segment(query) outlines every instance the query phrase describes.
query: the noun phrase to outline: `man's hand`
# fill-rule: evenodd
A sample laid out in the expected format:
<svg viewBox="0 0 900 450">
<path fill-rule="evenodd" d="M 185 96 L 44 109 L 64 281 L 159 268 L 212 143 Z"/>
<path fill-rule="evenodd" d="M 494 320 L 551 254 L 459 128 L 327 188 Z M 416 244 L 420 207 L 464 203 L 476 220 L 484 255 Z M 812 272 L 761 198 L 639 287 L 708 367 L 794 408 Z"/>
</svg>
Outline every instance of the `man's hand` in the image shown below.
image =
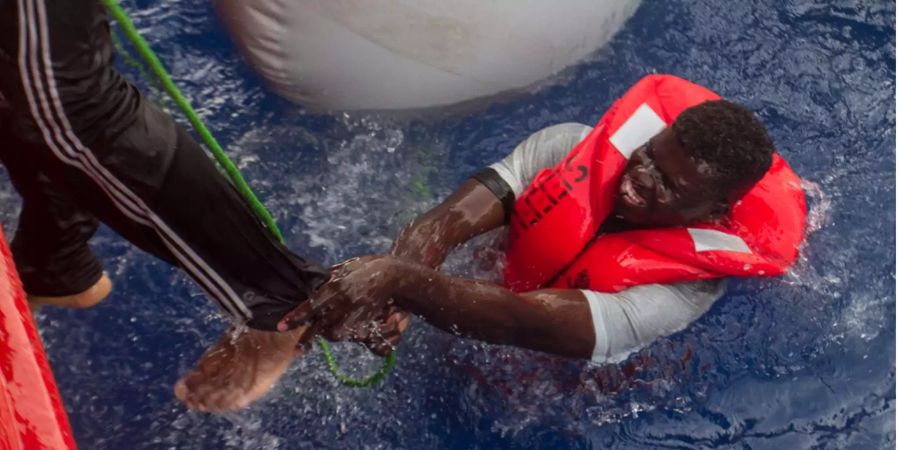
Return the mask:
<svg viewBox="0 0 900 450">
<path fill-rule="evenodd" d="M 395 306 L 389 306 L 381 317 L 369 322 L 358 322 L 354 324 L 342 324 L 337 327 L 325 332 L 326 338 L 333 339 L 349 333 L 348 340 L 362 344 L 375 354 L 383 357 L 388 355 L 398 344 L 404 331 L 409 323 L 410 314 Z"/>
<path fill-rule="evenodd" d="M 477 235 L 503 225 L 504 221 L 504 212 L 502 204 L 493 193 L 478 181 L 468 180 L 453 194 L 439 205 L 417 218 L 400 232 L 391 251 L 391 255 L 399 259 L 415 264 L 420 264 L 431 269 L 437 269 L 452 250 L 458 245 Z M 409 323 L 410 313 L 392 306 L 381 318 L 380 325 L 365 324 L 352 333 L 350 340 L 364 344 L 374 353 L 383 356 L 399 343 L 402 334 Z"/>
<path fill-rule="evenodd" d="M 278 330 L 284 330 L 311 322 L 316 334 L 323 334 L 331 340 L 340 340 L 355 337 L 363 342 L 376 337 L 383 331 L 390 336 L 392 328 L 396 328 L 396 318 L 392 322 L 388 313 L 389 299 L 401 280 L 397 268 L 397 261 L 391 256 L 370 256 L 352 259 L 331 268 L 332 278 L 316 292 L 310 300 L 300 305 L 279 321 Z M 383 325 L 370 329 L 364 326 L 377 319 L 384 319 Z"/>
</svg>

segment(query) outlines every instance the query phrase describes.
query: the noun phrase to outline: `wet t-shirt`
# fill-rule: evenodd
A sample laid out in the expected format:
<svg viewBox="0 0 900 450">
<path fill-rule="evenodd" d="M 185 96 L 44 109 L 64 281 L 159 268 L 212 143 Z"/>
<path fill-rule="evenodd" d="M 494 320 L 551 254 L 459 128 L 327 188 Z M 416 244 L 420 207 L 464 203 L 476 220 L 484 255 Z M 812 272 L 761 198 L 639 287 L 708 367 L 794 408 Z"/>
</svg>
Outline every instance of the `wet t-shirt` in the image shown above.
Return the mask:
<svg viewBox="0 0 900 450">
<path fill-rule="evenodd" d="M 596 362 L 617 362 L 656 339 L 680 331 L 707 311 L 715 301 L 723 295 L 725 288 L 725 280 L 713 280 L 667 284 L 651 284 L 635 286 L 617 293 L 607 293 L 588 290 L 581 290 L 591 309 L 596 337 L 592 360 Z M 493 164 L 474 177 L 498 196 L 509 213 L 520 193 L 525 191 L 540 170 L 555 167 L 577 143 L 589 134 L 591 127 L 577 123 L 565 123 L 545 128 L 531 135 L 517 146 L 507 157 Z"/>
</svg>

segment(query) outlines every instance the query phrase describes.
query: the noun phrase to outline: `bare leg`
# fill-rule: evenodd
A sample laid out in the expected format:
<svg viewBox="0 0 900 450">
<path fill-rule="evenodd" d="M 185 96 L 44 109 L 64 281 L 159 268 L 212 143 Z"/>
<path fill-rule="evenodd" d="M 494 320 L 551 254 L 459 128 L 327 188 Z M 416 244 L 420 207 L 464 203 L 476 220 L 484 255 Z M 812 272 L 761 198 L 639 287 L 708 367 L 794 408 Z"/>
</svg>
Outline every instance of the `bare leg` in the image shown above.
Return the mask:
<svg viewBox="0 0 900 450">
<path fill-rule="evenodd" d="M 234 330 L 227 331 L 220 341 L 208 349 L 198 362 L 193 370 L 180 379 L 174 386 L 175 396 L 189 408 L 209 412 L 226 412 L 244 408 L 270 391 L 274 384 L 283 374 L 295 358 L 302 354 L 297 345 L 303 339 L 308 339 L 312 336 L 304 336 L 307 327 L 301 327 L 285 332 L 271 332 L 249 329 L 234 337 Z"/>
<path fill-rule="evenodd" d="M 43 296 L 28 296 L 29 305 L 33 309 L 39 308 L 45 305 L 60 307 L 77 308 L 88 308 L 94 306 L 99 303 L 107 297 L 111 291 L 112 287 L 111 279 L 104 273 L 96 283 L 86 290 L 77 294 L 57 297 Z"/>
</svg>

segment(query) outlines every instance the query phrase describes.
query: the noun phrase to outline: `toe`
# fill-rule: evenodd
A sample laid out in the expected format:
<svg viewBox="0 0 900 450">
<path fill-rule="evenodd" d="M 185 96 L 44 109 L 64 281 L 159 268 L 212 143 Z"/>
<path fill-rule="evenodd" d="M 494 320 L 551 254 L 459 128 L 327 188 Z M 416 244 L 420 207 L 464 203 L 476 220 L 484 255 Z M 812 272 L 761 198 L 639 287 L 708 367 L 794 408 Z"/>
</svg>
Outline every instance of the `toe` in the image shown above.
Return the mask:
<svg viewBox="0 0 900 450">
<path fill-rule="evenodd" d="M 174 386 L 173 390 L 176 398 L 180 401 L 184 403 L 188 403 L 190 395 L 190 391 L 188 388 L 184 379 L 180 379 Z"/>
</svg>

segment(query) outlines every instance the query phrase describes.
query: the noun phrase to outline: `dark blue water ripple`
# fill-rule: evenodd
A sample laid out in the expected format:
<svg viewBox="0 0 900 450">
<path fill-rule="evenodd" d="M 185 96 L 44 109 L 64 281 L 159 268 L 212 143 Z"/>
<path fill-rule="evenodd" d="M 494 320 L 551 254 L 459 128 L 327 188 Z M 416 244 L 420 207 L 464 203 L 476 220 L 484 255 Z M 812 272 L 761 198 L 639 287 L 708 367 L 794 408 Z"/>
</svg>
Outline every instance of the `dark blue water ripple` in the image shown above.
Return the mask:
<svg viewBox="0 0 900 450">
<path fill-rule="evenodd" d="M 171 386 L 225 327 L 210 303 L 183 275 L 140 253 L 106 230 L 94 244 L 117 283 L 111 300 L 90 311 L 43 311 L 38 318 L 80 446 L 88 449 L 341 448 L 889 448 L 894 446 L 894 276 L 895 8 L 892 2 L 832 1 L 647 1 L 609 47 L 531 94 L 460 117 L 410 121 L 374 115 L 313 115 L 266 92 L 254 75 L 238 58 L 207 2 L 126 1 L 134 19 L 281 223 L 292 248 L 328 264 L 359 254 L 385 251 L 400 226 L 447 194 L 470 174 L 504 155 L 532 131 L 560 121 L 595 122 L 612 101 L 645 73 L 672 73 L 699 82 L 756 110 L 768 125 L 779 150 L 806 181 L 812 213 L 808 243 L 798 266 L 784 279 L 732 281 L 728 295 L 685 331 L 658 341 L 620 364 L 597 367 L 535 353 L 460 340 L 417 322 L 401 348 L 398 369 L 380 389 L 352 390 L 336 385 L 316 352 L 299 362 L 272 395 L 247 411 L 222 416 L 188 413 L 172 399 Z M 491 236 L 466 247 L 451 258 L 449 271 L 495 277 L 497 272 L 471 264 L 476 254 L 491 253 Z M 349 370 L 363 373 L 379 363 L 360 349 L 341 344 L 338 356 Z M 13 225 L 18 206 L 9 186 L 1 192 L 0 218 Z M 138 81 L 157 99 L 154 87 Z"/>
</svg>

